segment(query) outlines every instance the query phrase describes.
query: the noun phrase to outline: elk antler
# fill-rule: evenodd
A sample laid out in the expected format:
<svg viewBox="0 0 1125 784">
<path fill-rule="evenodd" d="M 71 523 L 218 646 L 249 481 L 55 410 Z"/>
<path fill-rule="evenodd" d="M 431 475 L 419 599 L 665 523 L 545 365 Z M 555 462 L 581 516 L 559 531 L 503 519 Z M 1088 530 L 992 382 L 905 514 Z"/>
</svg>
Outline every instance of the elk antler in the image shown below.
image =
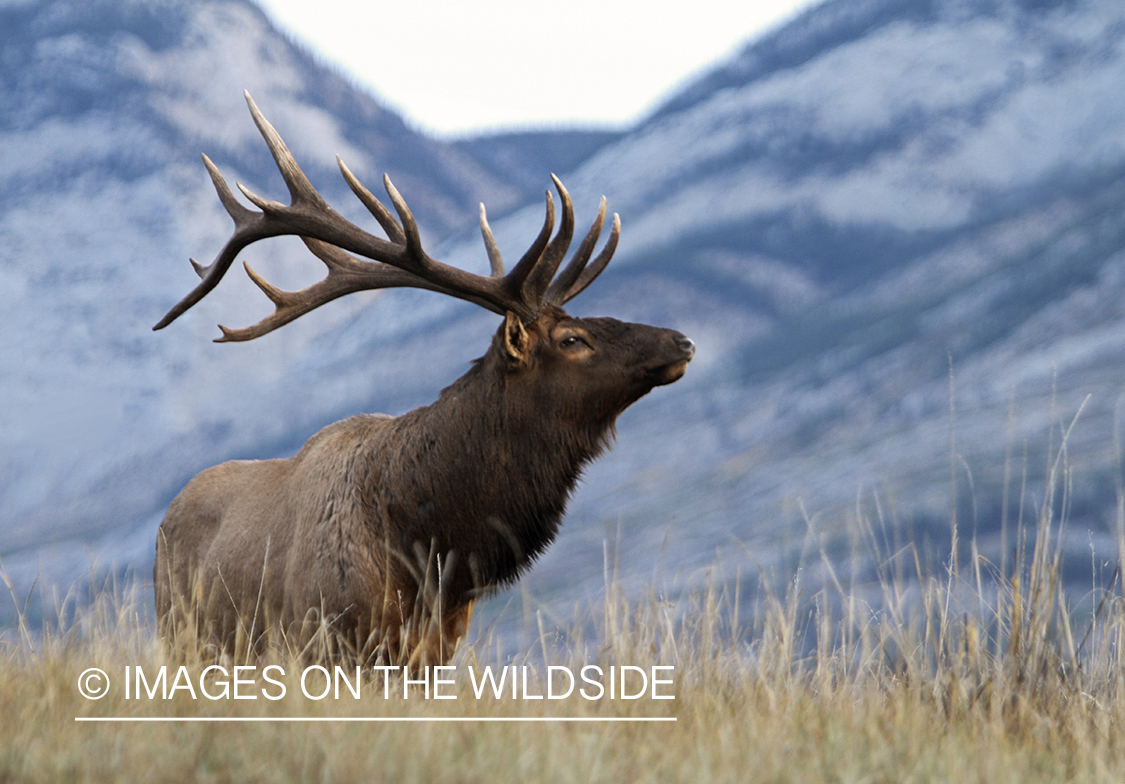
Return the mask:
<svg viewBox="0 0 1125 784">
<path fill-rule="evenodd" d="M 239 191 L 261 211 L 246 209 L 234 197 L 216 166 L 206 155 L 202 156 L 222 204 L 235 222 L 234 232 L 214 261 L 208 267 L 190 260 L 202 281 L 153 327 L 161 330 L 194 305 L 216 286 L 243 248 L 261 239 L 286 235 L 299 235 L 309 249 L 329 268 L 326 278 L 297 292 L 282 291 L 268 283 L 243 262 L 249 276 L 275 304 L 275 312 L 251 327 L 235 330 L 220 326 L 224 335 L 215 342 L 250 340 L 265 334 L 338 297 L 360 290 L 400 287 L 428 289 L 473 302 L 501 315 L 510 311 L 529 323 L 546 304 L 562 305 L 586 288 L 609 262 L 618 241 L 621 224 L 616 213 L 608 243 L 592 263 L 588 263 L 604 222 L 606 203 L 604 196 L 595 222 L 562 273 L 555 277 L 573 235 L 574 219 L 570 196 L 558 178 L 551 175 L 564 207 L 559 233 L 552 239 L 554 204 L 549 190 L 546 195 L 546 218 L 538 236 L 514 268 L 505 275 L 503 261 L 481 204 L 480 225 L 491 266 L 491 276 L 476 275 L 433 259 L 423 250 L 417 224 L 408 206 L 385 174 L 384 185 L 399 219 L 368 191 L 337 156 L 338 165 L 346 182 L 387 234 L 388 240 L 375 237 L 342 217 L 313 188 L 285 144 L 246 91 L 245 96 L 253 118 L 269 148 L 289 190 L 292 202 L 288 206 L 259 197 L 238 183 Z M 350 251 L 373 261 L 357 258 L 344 251 Z"/>
</svg>

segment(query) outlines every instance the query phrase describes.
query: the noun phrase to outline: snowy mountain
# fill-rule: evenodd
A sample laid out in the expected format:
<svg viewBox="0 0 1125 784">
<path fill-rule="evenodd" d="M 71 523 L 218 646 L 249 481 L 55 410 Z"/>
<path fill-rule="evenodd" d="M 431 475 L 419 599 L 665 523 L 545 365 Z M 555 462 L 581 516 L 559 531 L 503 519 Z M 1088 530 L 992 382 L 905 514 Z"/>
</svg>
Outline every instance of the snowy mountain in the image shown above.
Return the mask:
<svg viewBox="0 0 1125 784">
<path fill-rule="evenodd" d="M 469 154 L 504 180 L 520 184 L 527 193 L 534 193 L 543 187 L 542 173 L 546 171 L 566 175 L 603 147 L 621 138 L 625 133 L 613 130 L 583 129 L 557 129 L 559 130 L 502 132 L 456 140 L 454 145 Z"/>
<path fill-rule="evenodd" d="M 1125 7 L 1113 2 L 833 2 L 816 9 L 700 80 L 620 143 L 602 150 L 579 171 L 580 182 L 615 195 L 628 239 L 614 266 L 649 302 L 660 297 L 680 328 L 695 338 L 711 364 L 663 398 L 665 410 L 679 410 L 677 435 L 709 459 L 689 465 L 695 494 L 677 493 L 662 504 L 652 495 L 646 519 L 672 507 L 684 519 L 682 541 L 702 564 L 736 540 L 768 562 L 786 536 L 799 552 L 806 529 L 846 540 L 858 517 L 892 516 L 946 547 L 956 518 L 962 539 L 977 530 L 998 564 L 1003 513 L 1008 513 L 1005 548 L 1012 547 L 1017 506 L 1043 504 L 1043 484 L 1065 428 L 1082 408 L 1065 451 L 1066 507 L 1079 559 L 1116 559 L 1120 474 L 1115 413 L 1125 384 L 1125 101 Z M 1021 500 L 1017 478 L 1026 471 L 1030 489 Z M 598 291 L 606 308 L 612 293 L 607 285 Z M 653 486 L 672 487 L 671 473 Z"/>
<path fill-rule="evenodd" d="M 570 517 L 592 523 L 560 541 L 528 579 L 552 595 L 577 582 L 574 563 L 588 563 L 588 581 L 600 581 L 600 539 L 619 538 L 624 563 L 646 575 L 654 562 L 689 582 L 713 562 L 748 585 L 759 568 L 783 579 L 799 561 L 817 573 L 821 553 L 846 554 L 854 541 L 878 540 L 884 558 L 913 536 L 939 563 L 947 559 L 954 525 L 963 548 L 974 534 L 991 564 L 1009 563 L 1020 523 L 1031 524 L 1048 497 L 1057 523 L 1065 517 L 1068 574 L 1088 590 L 1092 562 L 1106 580 L 1119 558 L 1119 408 L 1125 377 L 1125 5 L 1097 2 L 831 2 L 816 8 L 690 86 L 623 139 L 602 149 L 567 179 L 580 205 L 604 190 L 623 217 L 623 242 L 607 274 L 575 310 L 674 325 L 697 340 L 700 352 L 684 380 L 646 401 L 644 414 L 625 415 L 615 455 L 593 469 Z M 536 214 L 513 216 L 529 232 Z M 854 572 L 860 580 L 870 574 L 870 558 Z"/>
<path fill-rule="evenodd" d="M 1115 1 L 833 0 L 745 48 L 620 138 L 607 138 L 565 178 L 584 224 L 604 192 L 624 223 L 614 264 L 570 310 L 680 328 L 700 346 L 686 378 L 643 399 L 622 417 L 616 448 L 589 469 L 559 539 L 527 577 L 527 587 L 565 615 L 602 584 L 603 539 L 610 538 L 626 574 L 648 584 L 655 564 L 687 585 L 719 556 L 721 570 L 787 572 L 806 553 L 831 552 L 869 528 L 897 542 L 909 535 L 947 552 L 954 520 L 964 541 L 974 530 L 996 564 L 1014 542 L 1014 527 L 1044 502 L 1044 479 L 1056 464 L 1064 481 L 1068 547 L 1078 565 L 1117 559 L 1118 408 L 1125 379 L 1125 7 Z M 29 3 L 0 5 L 4 41 L 0 122 L 0 319 L 7 339 L 0 346 L 0 559 L 25 584 L 39 571 L 62 583 L 96 558 L 145 566 L 165 503 L 195 471 L 225 459 L 287 454 L 324 423 L 362 409 L 396 413 L 429 401 L 487 346 L 495 316 L 419 291 L 350 298 L 251 344 L 213 346 L 214 324 L 248 325 L 268 310 L 262 296 L 233 275 L 187 316 L 155 336 L 148 327 L 195 282 L 185 258 L 216 252 L 230 228 L 195 156 L 205 150 L 228 176 L 273 199 L 285 192 L 240 100 L 248 87 L 330 202 L 356 220 L 361 212 L 331 169 L 336 152 L 369 184 L 386 168 L 423 219 L 431 249 L 449 263 L 484 270 L 480 239 L 469 229 L 479 200 L 497 215 L 516 205 L 533 176 L 522 139 L 450 146 L 420 137 L 274 32 L 251 4 L 213 3 Z M 319 274 L 298 244 L 279 243 L 245 255 L 272 280 L 288 287 Z M 508 254 L 523 251 L 541 222 L 541 197 L 493 226 Z"/>
<path fill-rule="evenodd" d="M 210 342 L 216 321 L 252 321 L 268 304 L 242 280 L 214 296 L 219 310 L 190 315 L 174 333 L 152 334 L 151 325 L 196 282 L 187 257 L 216 253 L 230 228 L 199 158 L 204 151 L 234 180 L 266 194 L 283 186 L 241 97 L 247 88 L 280 127 L 314 183 L 351 218 L 364 213 L 336 171 L 335 152 L 374 187 L 387 170 L 412 201 L 426 237 L 435 241 L 474 222 L 479 200 L 503 209 L 524 194 L 454 147 L 422 136 L 273 29 L 258 7 L 245 0 L 204 2 L 56 1 L 0 3 L 0 331 L 0 558 L 20 583 L 42 570 L 66 584 L 96 559 L 124 563 L 147 557 L 155 516 L 190 474 L 219 458 L 279 449 L 313 430 L 341 406 L 329 391 L 305 386 L 298 392 L 277 384 L 316 328 L 242 351 L 219 351 Z M 284 285 L 320 274 L 299 242 L 279 242 L 255 256 Z M 360 302 L 327 313 L 320 326 L 347 318 Z M 384 312 L 388 330 L 404 323 L 403 311 Z"/>
</svg>

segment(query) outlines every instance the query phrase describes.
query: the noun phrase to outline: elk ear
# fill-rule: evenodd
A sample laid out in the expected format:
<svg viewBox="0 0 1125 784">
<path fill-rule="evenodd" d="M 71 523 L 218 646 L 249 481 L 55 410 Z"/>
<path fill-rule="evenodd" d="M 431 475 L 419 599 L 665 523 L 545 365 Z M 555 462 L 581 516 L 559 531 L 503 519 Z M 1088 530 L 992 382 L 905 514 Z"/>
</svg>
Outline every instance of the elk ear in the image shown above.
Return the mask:
<svg viewBox="0 0 1125 784">
<path fill-rule="evenodd" d="M 521 319 L 511 311 L 507 311 L 503 331 L 503 349 L 511 366 L 526 365 L 530 360 L 530 336 L 522 323 Z"/>
</svg>

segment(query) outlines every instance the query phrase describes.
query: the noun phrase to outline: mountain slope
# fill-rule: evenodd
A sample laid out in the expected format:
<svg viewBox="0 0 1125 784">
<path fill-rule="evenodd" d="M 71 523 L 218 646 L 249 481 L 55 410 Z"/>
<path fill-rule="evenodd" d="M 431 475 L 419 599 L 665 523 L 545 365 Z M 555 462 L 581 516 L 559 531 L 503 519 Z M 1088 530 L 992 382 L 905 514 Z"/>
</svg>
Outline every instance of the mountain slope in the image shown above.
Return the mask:
<svg viewBox="0 0 1125 784">
<path fill-rule="evenodd" d="M 315 184 L 349 217 L 363 221 L 363 212 L 335 169 L 334 152 L 374 188 L 385 169 L 414 205 L 427 239 L 434 242 L 474 222 L 477 201 L 502 208 L 522 193 L 453 147 L 422 136 L 275 31 L 257 7 L 246 0 L 83 2 L 25 2 L 0 5 L 0 326 L 6 338 L 0 346 L 0 555 L 11 570 L 31 574 L 53 559 L 87 560 L 84 552 L 103 537 L 143 529 L 138 540 L 151 539 L 151 520 L 190 473 L 226 456 L 259 454 L 264 444 L 288 443 L 339 407 L 331 395 L 299 394 L 277 382 L 319 325 L 346 318 L 360 303 L 348 303 L 271 344 L 227 352 L 210 345 L 216 321 L 249 323 L 268 311 L 268 302 L 244 280 L 232 281 L 172 328 L 153 335 L 151 325 L 197 282 L 187 259 L 218 252 L 230 228 L 198 155 L 205 150 L 228 177 L 267 195 L 285 191 L 241 96 L 247 88 L 283 134 Z M 311 282 L 322 274 L 299 242 L 277 242 L 246 255 L 269 277 L 285 287 Z M 126 561 L 152 546 L 125 551 L 111 543 L 93 551 Z"/>
<path fill-rule="evenodd" d="M 586 475 L 559 538 L 525 582 L 561 614 L 599 589 L 605 538 L 627 574 L 650 574 L 655 563 L 689 586 L 719 553 L 721 569 L 786 576 L 799 561 L 814 575 L 866 530 L 901 544 L 909 530 L 943 560 L 952 540 L 976 531 L 991 563 L 1001 564 L 1015 541 L 1015 527 L 1048 501 L 1071 522 L 1067 553 L 1088 572 L 1091 559 L 1117 559 L 1117 406 L 1125 378 L 1125 9 L 1113 0 L 1048 3 L 868 0 L 829 2 L 749 47 L 677 96 L 635 129 L 601 147 L 566 178 L 584 224 L 603 192 L 624 220 L 622 242 L 608 271 L 570 310 L 681 328 L 700 347 L 685 379 L 640 401 L 620 419 L 618 445 Z M 45 563 L 83 564 L 85 552 L 145 564 L 162 507 L 192 473 L 221 459 L 289 453 L 320 425 L 358 410 L 397 412 L 429 401 L 485 348 L 496 317 L 421 291 L 341 301 L 251 345 L 212 347 L 213 323 L 250 324 L 266 305 L 246 283 L 231 279 L 163 334 L 147 327 L 193 284 L 184 257 L 220 247 L 228 225 L 189 150 L 207 149 L 227 174 L 269 198 L 285 192 L 237 96 L 248 85 L 333 205 L 355 209 L 328 166 L 337 151 L 369 181 L 385 166 L 443 244 L 435 254 L 459 267 L 485 268 L 479 237 L 457 231 L 456 214 L 472 220 L 478 198 L 500 215 L 529 171 L 475 163 L 466 150 L 410 138 L 426 155 L 411 191 L 379 156 L 391 143 L 335 118 L 352 100 L 318 104 L 334 75 L 302 70 L 279 54 L 233 71 L 210 63 L 238 52 L 287 51 L 247 5 L 231 2 L 175 6 L 197 25 L 169 46 L 128 32 L 114 37 L 115 67 L 146 87 L 115 112 L 57 110 L 34 124 L 4 129 L 6 203 L 0 220 L 3 327 L 18 338 L 0 347 L 4 409 L 0 496 L 4 562 L 32 574 Z M 501 247 L 515 258 L 539 229 L 541 201 L 493 224 Z M 315 274 L 298 248 L 280 243 L 263 272 L 286 287 Z M 270 44 L 243 50 L 215 31 L 214 14 L 233 14 Z M 43 37 L 29 52 L 76 51 L 84 33 Z M 1044 482 L 1054 470 L 1067 492 L 1052 499 Z M 81 81 L 78 56 L 66 55 L 67 80 Z M 461 182 L 479 182 L 468 204 L 455 195 Z M 422 174 L 433 170 L 453 183 L 445 191 Z M 11 106 L 37 103 L 29 88 Z M 851 561 L 856 580 L 871 564 Z"/>
<path fill-rule="evenodd" d="M 526 192 L 533 193 L 542 187 L 543 172 L 553 172 L 561 176 L 568 173 L 600 149 L 624 136 L 623 132 L 611 130 L 559 130 L 501 132 L 456 140 L 454 145 L 472 156 L 504 180 L 520 184 Z"/>
<path fill-rule="evenodd" d="M 1053 511 L 1068 518 L 1073 560 L 1089 587 L 1090 556 L 1116 560 L 1119 459 L 1114 437 L 1125 376 L 1125 113 L 1125 7 L 1098 0 L 1090 2 L 826 3 L 745 51 L 674 98 L 624 139 L 601 150 L 568 180 L 579 204 L 604 190 L 624 219 L 623 240 L 613 265 L 579 309 L 666 322 L 694 337 L 700 352 L 687 377 L 649 404 L 646 422 L 624 422 L 616 459 L 632 467 L 603 482 L 594 470 L 573 516 L 593 520 L 612 514 L 634 565 L 662 559 L 683 575 L 722 556 L 732 573 L 747 562 L 781 576 L 819 541 L 833 553 L 865 526 L 907 526 L 942 560 L 956 524 L 962 544 L 973 531 L 996 565 L 1009 556 L 1022 510 L 1024 524 L 1045 501 L 1050 471 L 1066 486 Z M 531 578 L 574 573 L 575 555 L 562 543 Z M 1069 434 L 1063 461 L 1055 462 L 1063 432 Z M 614 506 L 593 501 L 613 492 Z M 598 580 L 595 552 L 588 579 Z M 534 215 L 513 217 L 530 227 Z"/>
</svg>

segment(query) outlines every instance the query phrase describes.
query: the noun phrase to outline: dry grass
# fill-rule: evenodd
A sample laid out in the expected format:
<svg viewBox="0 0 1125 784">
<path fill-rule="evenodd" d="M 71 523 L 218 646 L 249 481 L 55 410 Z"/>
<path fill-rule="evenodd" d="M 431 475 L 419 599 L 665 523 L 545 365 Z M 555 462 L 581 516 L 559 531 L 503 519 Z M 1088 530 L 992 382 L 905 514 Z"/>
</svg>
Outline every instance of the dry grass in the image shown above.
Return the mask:
<svg viewBox="0 0 1125 784">
<path fill-rule="evenodd" d="M 737 629 L 734 586 L 706 591 L 677 607 L 655 600 L 628 604 L 612 584 L 593 632 L 580 624 L 562 650 L 545 644 L 526 658 L 541 676 L 544 660 L 577 671 L 585 664 L 675 665 L 675 700 L 476 699 L 466 668 L 500 664 L 494 640 L 481 640 L 459 651 L 452 700 L 401 699 L 401 681 L 392 681 L 392 699 L 384 700 L 382 680 L 369 678 L 360 698 L 310 700 L 299 692 L 300 663 L 274 658 L 286 671 L 287 695 L 281 700 L 192 699 L 183 689 L 172 699 L 124 699 L 120 677 L 125 665 L 141 665 L 149 675 L 183 661 L 195 677 L 206 664 L 181 651 L 174 661 L 158 643 L 137 599 L 106 588 L 71 624 L 34 633 L 26 629 L 0 646 L 0 781 L 483 781 L 571 781 L 956 782 L 1125 781 L 1125 674 L 1119 654 L 1125 641 L 1125 608 L 1119 592 L 1107 593 L 1090 618 L 1070 617 L 1047 527 L 1041 521 L 1038 543 L 1014 580 L 990 597 L 971 590 L 980 574 L 963 579 L 951 570 L 943 579 L 885 579 L 879 610 L 834 589 L 804 599 L 794 583 L 781 596 L 762 587 L 750 629 Z M 674 717 L 676 723 L 347 723 L 83 723 L 76 716 L 161 717 L 594 717 Z M 80 672 L 96 665 L 118 680 L 108 696 L 96 702 L 81 698 L 77 688 Z M 530 693 L 542 693 L 543 683 L 532 680 Z"/>
<path fill-rule="evenodd" d="M 105 585 L 81 611 L 59 612 L 64 620 L 39 630 L 22 626 L 0 641 L 0 781 L 283 781 L 927 782 L 1125 782 L 1125 607 L 1116 570 L 1107 585 L 1084 597 L 1079 614 L 1062 586 L 1058 510 L 1067 507 L 1051 480 L 1037 519 L 1010 532 L 1017 556 L 1012 564 L 992 565 L 954 535 L 951 550 L 972 556 L 929 572 L 914 547 L 879 554 L 872 523 L 856 522 L 852 550 L 871 557 L 877 576 L 861 586 L 840 579 L 826 555 L 777 590 L 763 579 L 751 593 L 734 582 L 711 581 L 711 588 L 676 601 L 627 601 L 611 573 L 600 612 L 516 658 L 504 658 L 497 640 L 486 636 L 458 650 L 454 683 L 442 687 L 457 700 L 424 699 L 416 687 L 402 700 L 402 680 L 392 681 L 392 699 L 384 699 L 381 676 L 368 677 L 360 698 L 310 700 L 299 691 L 300 662 L 276 652 L 241 664 L 285 667 L 286 697 L 266 700 L 258 688 L 277 689 L 260 679 L 244 687 L 257 700 L 207 699 L 179 689 L 171 699 L 125 699 L 124 668 L 142 666 L 149 681 L 165 665 L 171 682 L 180 663 L 197 687 L 206 662 L 194 650 L 167 651 L 156 638 L 140 596 Z M 543 694 L 546 665 L 565 666 L 577 674 L 584 665 L 674 666 L 674 700 L 624 700 L 476 698 L 468 667 L 529 666 L 531 694 Z M 308 718 L 301 722 L 78 722 L 76 717 Z M 79 695 L 79 675 L 90 666 L 104 669 L 115 683 L 107 696 L 94 702 Z M 436 718 L 496 719 L 537 717 L 602 719 L 675 718 L 674 722 L 440 722 Z M 827 576 L 819 586 L 801 584 L 814 566 Z M 410 719 L 383 723 L 342 721 L 362 717 Z"/>
</svg>

